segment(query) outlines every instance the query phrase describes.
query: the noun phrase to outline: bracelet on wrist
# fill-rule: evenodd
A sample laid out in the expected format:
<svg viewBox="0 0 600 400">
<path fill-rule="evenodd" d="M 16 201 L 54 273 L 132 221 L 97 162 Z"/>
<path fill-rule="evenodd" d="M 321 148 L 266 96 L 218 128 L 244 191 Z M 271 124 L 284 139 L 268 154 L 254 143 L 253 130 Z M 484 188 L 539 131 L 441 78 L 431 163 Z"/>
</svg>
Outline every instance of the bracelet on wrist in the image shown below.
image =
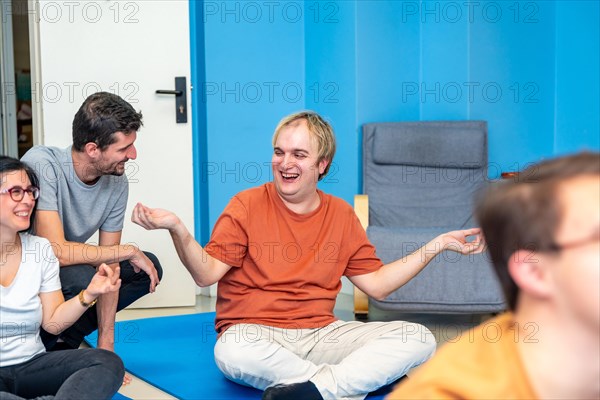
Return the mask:
<svg viewBox="0 0 600 400">
<path fill-rule="evenodd" d="M 89 308 L 95 305 L 97 301 L 97 298 L 92 301 L 89 303 L 86 302 L 84 297 L 84 293 L 85 289 L 81 290 L 78 296 L 78 297 L 80 304 L 84 307 Z"/>
</svg>

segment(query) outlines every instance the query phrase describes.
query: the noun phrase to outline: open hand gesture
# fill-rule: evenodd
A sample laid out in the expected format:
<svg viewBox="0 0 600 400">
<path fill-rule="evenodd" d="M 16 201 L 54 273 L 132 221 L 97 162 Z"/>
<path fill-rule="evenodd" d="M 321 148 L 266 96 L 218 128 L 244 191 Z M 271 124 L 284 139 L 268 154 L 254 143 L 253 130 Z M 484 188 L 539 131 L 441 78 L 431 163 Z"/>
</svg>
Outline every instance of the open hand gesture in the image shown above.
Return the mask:
<svg viewBox="0 0 600 400">
<path fill-rule="evenodd" d="M 464 255 L 471 254 L 477 254 L 483 252 L 485 249 L 485 241 L 481 233 L 480 228 L 471 228 L 473 229 L 451 231 L 441 235 L 444 245 L 444 249 L 453 251 Z M 471 241 L 467 239 L 472 236 L 474 237 Z"/>
<path fill-rule="evenodd" d="M 175 214 L 167 210 L 147 207 L 140 203 L 137 203 L 133 211 L 131 221 L 137 224 L 148 230 L 161 229 L 167 229 L 172 230 L 179 224 L 180 220 Z"/>
</svg>

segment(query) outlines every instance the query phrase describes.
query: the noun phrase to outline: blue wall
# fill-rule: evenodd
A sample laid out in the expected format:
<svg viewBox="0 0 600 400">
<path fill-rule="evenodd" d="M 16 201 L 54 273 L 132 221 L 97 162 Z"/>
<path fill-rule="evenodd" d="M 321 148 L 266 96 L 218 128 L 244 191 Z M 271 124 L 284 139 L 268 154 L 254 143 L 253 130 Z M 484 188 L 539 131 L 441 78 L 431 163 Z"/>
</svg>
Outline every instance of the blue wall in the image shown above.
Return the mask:
<svg viewBox="0 0 600 400">
<path fill-rule="evenodd" d="M 599 22 L 600 6 L 599 1 L 579 1 L 577 2 L 560 2 L 557 6 L 555 65 L 556 72 L 555 89 L 555 120 L 554 153 L 559 154 L 576 151 L 583 147 L 597 150 L 600 146 L 599 122 L 600 114 L 600 80 L 599 65 L 600 61 L 599 50 L 600 26 Z"/>
<path fill-rule="evenodd" d="M 361 191 L 361 126 L 367 122 L 448 119 L 479 119 L 488 120 L 490 175 L 519 168 L 543 158 L 585 148 L 600 149 L 599 92 L 599 2 L 591 1 L 454 2 L 450 1 L 276 1 L 212 1 L 192 2 L 193 51 L 203 54 L 195 59 L 194 109 L 201 108 L 195 121 L 198 149 L 196 167 L 198 207 L 209 211 L 199 217 L 196 233 L 202 244 L 208 240 L 208 233 L 233 194 L 270 180 L 271 136 L 281 116 L 305 108 L 316 110 L 330 119 L 336 131 L 339 147 L 330 174 L 319 187 L 352 203 L 353 195 Z"/>
</svg>

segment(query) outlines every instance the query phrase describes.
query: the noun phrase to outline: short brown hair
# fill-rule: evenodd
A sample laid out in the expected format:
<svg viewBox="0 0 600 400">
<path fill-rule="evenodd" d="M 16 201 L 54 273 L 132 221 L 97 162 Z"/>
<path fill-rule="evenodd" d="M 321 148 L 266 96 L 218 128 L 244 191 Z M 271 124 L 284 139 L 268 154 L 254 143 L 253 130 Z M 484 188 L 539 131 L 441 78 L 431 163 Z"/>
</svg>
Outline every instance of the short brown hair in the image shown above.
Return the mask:
<svg viewBox="0 0 600 400">
<path fill-rule="evenodd" d="M 562 208 L 557 194 L 559 186 L 572 179 L 587 175 L 600 175 L 600 153 L 585 152 L 569 156 L 561 157 L 539 163 L 530 167 L 518 174 L 515 178 L 492 184 L 477 202 L 475 214 L 487 243 L 489 253 L 502 286 L 510 309 L 514 310 L 517 304 L 519 289 L 508 272 L 508 261 L 517 250 L 550 251 L 558 249 L 554 237 L 562 218 Z"/>
<path fill-rule="evenodd" d="M 321 180 L 329 171 L 336 149 L 335 135 L 331 126 L 326 120 L 314 111 L 301 111 L 289 115 L 283 118 L 276 127 L 273 138 L 273 145 L 274 147 L 282 129 L 297 121 L 302 119 L 306 121 L 310 133 L 317 143 L 318 153 L 317 164 L 324 160 L 328 160 L 328 164 L 322 174 L 320 174 L 318 179 Z"/>
<path fill-rule="evenodd" d="M 125 136 L 138 131 L 143 124 L 141 112 L 136 112 L 132 106 L 126 101 L 117 95 L 107 92 L 97 92 L 87 97 L 75 115 L 72 126 L 73 148 L 75 151 L 82 152 L 86 144 L 90 142 L 95 143 L 101 151 L 105 150 L 107 147 L 116 141 L 115 132 L 122 132 Z"/>
</svg>

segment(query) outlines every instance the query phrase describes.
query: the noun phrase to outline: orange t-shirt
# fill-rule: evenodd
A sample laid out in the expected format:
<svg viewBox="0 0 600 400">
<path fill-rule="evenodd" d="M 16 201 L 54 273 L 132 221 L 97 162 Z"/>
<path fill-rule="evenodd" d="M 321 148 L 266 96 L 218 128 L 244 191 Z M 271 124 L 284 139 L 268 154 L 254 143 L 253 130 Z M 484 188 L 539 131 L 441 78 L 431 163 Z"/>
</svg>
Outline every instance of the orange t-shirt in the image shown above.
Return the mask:
<svg viewBox="0 0 600 400">
<path fill-rule="evenodd" d="M 457 342 L 443 345 L 437 354 L 408 379 L 398 385 L 385 400 L 408 399 L 538 399 L 531 386 L 525 369 L 520 358 L 517 346 L 518 341 L 538 340 L 531 335 L 523 334 L 513 320 L 513 313 L 505 313 L 484 323 L 474 329 L 463 332 Z"/>
<path fill-rule="evenodd" d="M 307 214 L 296 214 L 287 208 L 277 193 L 272 182 L 244 191 L 234 196 L 216 223 L 210 241 L 205 248 L 208 254 L 232 267 L 218 283 L 216 330 L 221 333 L 234 324 L 243 323 L 252 323 L 285 328 L 315 328 L 324 326 L 335 321 L 333 310 L 337 295 L 341 288 L 341 277 L 371 273 L 380 268 L 382 263 L 376 254 L 351 206 L 342 200 L 318 190 L 321 201 L 317 209 Z"/>
</svg>

